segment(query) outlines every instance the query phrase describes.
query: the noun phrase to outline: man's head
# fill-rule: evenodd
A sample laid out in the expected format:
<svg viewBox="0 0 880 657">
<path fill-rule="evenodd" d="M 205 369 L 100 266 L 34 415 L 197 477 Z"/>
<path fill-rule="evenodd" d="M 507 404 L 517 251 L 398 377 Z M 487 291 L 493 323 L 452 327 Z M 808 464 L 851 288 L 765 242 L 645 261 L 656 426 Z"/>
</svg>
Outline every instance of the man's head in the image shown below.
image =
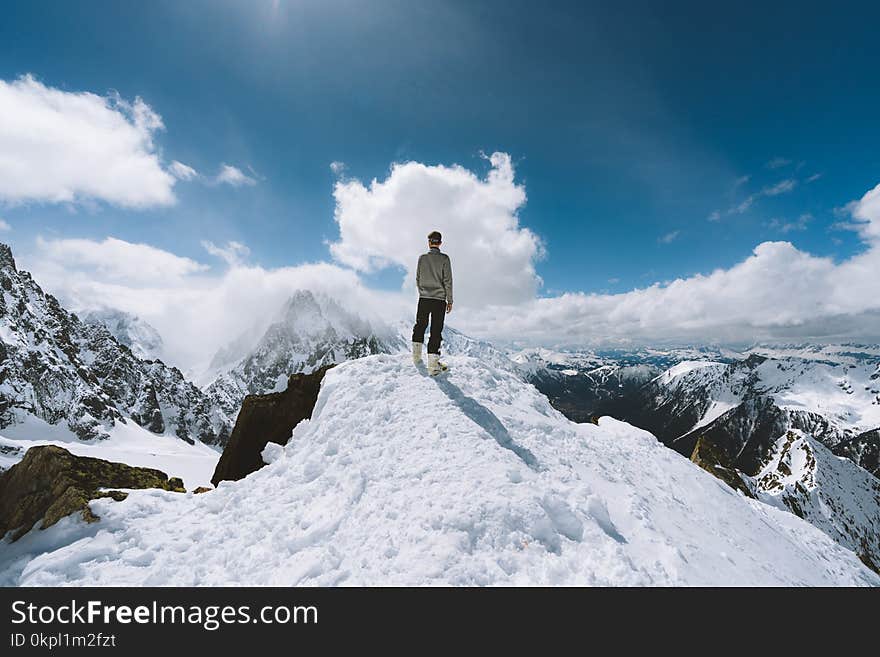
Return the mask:
<svg viewBox="0 0 880 657">
<path fill-rule="evenodd" d="M 428 236 L 428 242 L 430 247 L 439 247 L 442 242 L 442 234 L 438 231 L 432 231 Z"/>
</svg>

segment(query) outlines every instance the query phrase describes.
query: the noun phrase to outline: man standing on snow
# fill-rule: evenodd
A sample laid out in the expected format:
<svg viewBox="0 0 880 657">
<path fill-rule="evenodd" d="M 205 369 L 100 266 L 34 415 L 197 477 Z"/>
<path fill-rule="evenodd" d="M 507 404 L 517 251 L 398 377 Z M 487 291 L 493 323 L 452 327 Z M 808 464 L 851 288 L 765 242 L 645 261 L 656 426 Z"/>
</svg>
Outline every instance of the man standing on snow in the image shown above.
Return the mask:
<svg viewBox="0 0 880 657">
<path fill-rule="evenodd" d="M 449 256 L 440 251 L 442 236 L 438 231 L 433 231 L 428 236 L 429 251 L 419 257 L 416 274 L 416 283 L 419 293 L 419 298 L 415 323 L 412 338 L 412 354 L 414 364 L 420 364 L 425 333 L 430 318 L 430 337 L 428 345 L 428 363 L 427 367 L 429 374 L 436 375 L 449 368 L 439 361 L 441 338 L 445 313 L 451 313 L 453 304 L 451 263 Z"/>
</svg>

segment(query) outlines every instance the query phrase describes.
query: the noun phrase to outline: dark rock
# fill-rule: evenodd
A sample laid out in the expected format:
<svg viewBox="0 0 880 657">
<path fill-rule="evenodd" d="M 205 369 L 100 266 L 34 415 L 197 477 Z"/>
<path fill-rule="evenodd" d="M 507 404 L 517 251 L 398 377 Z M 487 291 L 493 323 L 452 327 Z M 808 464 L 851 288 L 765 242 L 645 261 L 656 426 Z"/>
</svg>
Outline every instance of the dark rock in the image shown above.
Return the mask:
<svg viewBox="0 0 880 657">
<path fill-rule="evenodd" d="M 787 431 L 789 424 L 789 416 L 777 406 L 771 397 L 757 396 L 744 401 L 708 424 L 672 441 L 669 446 L 684 455 L 692 454 L 698 441 L 702 438 L 707 440 L 714 446 L 724 452 L 734 467 L 748 475 L 753 476 L 759 471 L 766 455 L 778 438 Z"/>
<path fill-rule="evenodd" d="M 868 471 L 876 477 L 880 479 L 880 428 L 861 433 L 840 443 L 832 448 L 832 452 L 836 455 L 848 458 Z"/>
<path fill-rule="evenodd" d="M 212 480 L 215 487 L 221 480 L 238 480 L 265 466 L 260 454 L 269 442 L 284 445 L 288 442 L 295 426 L 304 419 L 310 418 L 316 402 L 321 382 L 326 372 L 333 365 L 327 365 L 309 374 L 294 374 L 289 377 L 287 389 L 282 392 L 263 395 L 248 395 L 244 400 L 231 435 L 216 467 Z"/>
<path fill-rule="evenodd" d="M 198 487 L 192 491 L 195 494 L 200 494 L 212 491 L 215 489 L 208 487 L 207 487 L 202 486 Z"/>
<path fill-rule="evenodd" d="M 170 478 L 159 470 L 135 467 L 95 458 L 77 456 L 60 447 L 50 445 L 30 448 L 21 461 L 0 475 L 0 538 L 11 530 L 13 542 L 27 533 L 42 518 L 41 529 L 45 529 L 71 513 L 80 512 L 84 520 L 91 523 L 98 519 L 87 506 L 90 500 L 109 496 L 116 501 L 125 499 L 126 493 L 119 491 L 99 491 L 108 488 L 120 488 L 137 489 L 154 488 L 184 493 L 183 482 L 178 478 Z"/>
<path fill-rule="evenodd" d="M 734 467 L 727 454 L 704 437 L 699 437 L 696 443 L 690 460 L 734 489 L 740 491 L 748 497 L 755 498 L 756 496 Z"/>
</svg>

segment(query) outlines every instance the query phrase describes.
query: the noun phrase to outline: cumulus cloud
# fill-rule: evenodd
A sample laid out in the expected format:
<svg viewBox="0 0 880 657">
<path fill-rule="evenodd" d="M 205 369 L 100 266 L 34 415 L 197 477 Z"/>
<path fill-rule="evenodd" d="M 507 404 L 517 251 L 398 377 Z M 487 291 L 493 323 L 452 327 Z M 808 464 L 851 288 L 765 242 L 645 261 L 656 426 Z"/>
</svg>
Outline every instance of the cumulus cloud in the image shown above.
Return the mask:
<svg viewBox="0 0 880 657">
<path fill-rule="evenodd" d="M 615 295 L 578 293 L 533 300 L 516 308 L 490 307 L 468 317 L 465 328 L 475 333 L 521 342 L 579 345 L 615 341 L 745 341 L 786 338 L 805 339 L 880 338 L 880 298 L 876 293 L 876 282 L 880 276 L 880 184 L 849 206 L 853 224 L 865 243 L 866 250 L 840 263 L 802 251 L 785 241 L 760 243 L 749 257 L 733 267 Z"/>
<path fill-rule="evenodd" d="M 340 175 L 345 172 L 346 168 L 347 168 L 345 163 L 340 161 L 333 161 L 330 165 L 330 169 L 334 175 Z"/>
<path fill-rule="evenodd" d="M 11 226 L 8 222 L 1 218 L 0 219 L 0 232 L 4 232 L 9 231 L 11 230 Z"/>
<path fill-rule="evenodd" d="M 880 183 L 868 192 L 859 200 L 849 205 L 856 229 L 865 241 L 872 245 L 873 250 L 880 248 L 880 202 Z"/>
<path fill-rule="evenodd" d="M 37 249 L 42 258 L 68 270 L 84 272 L 99 278 L 105 278 L 136 285 L 154 285 L 158 283 L 173 283 L 188 275 L 205 270 L 209 268 L 189 258 L 179 256 L 146 244 L 129 242 L 112 237 L 99 241 L 84 239 L 46 239 L 37 237 Z"/>
<path fill-rule="evenodd" d="M 484 178 L 460 166 L 430 166 L 415 162 L 394 164 L 385 180 L 373 180 L 368 186 L 357 180 L 338 181 L 333 189 L 336 202 L 335 218 L 339 228 L 339 239 L 329 246 L 335 260 L 360 272 L 370 272 L 391 266 L 404 270 L 403 289 L 410 293 L 414 290 L 415 255 L 427 249 L 427 234 L 434 229 L 443 233 L 444 250 L 452 255 L 457 305 L 464 308 L 494 303 L 519 303 L 535 297 L 541 283 L 534 265 L 543 252 L 538 236 L 520 225 L 517 213 L 526 202 L 525 188 L 515 182 L 514 168 L 510 156 L 504 153 L 494 153 L 489 157 L 490 169 Z"/>
<path fill-rule="evenodd" d="M 245 245 L 236 241 L 230 241 L 224 246 L 218 246 L 210 241 L 202 241 L 203 248 L 210 254 L 223 260 L 231 267 L 241 265 L 250 253 L 250 249 Z"/>
<path fill-rule="evenodd" d="M 234 187 L 248 186 L 252 186 L 256 184 L 256 179 L 246 175 L 239 168 L 222 163 L 220 171 L 214 180 L 218 184 L 227 184 Z"/>
<path fill-rule="evenodd" d="M 163 128 L 161 117 L 139 97 L 129 102 L 115 93 L 101 96 L 86 92 L 71 92 L 49 87 L 28 75 L 10 82 L 0 81 L 0 200 L 10 203 L 101 201 L 125 207 L 139 208 L 170 205 L 176 201 L 173 192 L 175 177 L 162 167 L 154 142 L 154 134 Z"/>
</svg>

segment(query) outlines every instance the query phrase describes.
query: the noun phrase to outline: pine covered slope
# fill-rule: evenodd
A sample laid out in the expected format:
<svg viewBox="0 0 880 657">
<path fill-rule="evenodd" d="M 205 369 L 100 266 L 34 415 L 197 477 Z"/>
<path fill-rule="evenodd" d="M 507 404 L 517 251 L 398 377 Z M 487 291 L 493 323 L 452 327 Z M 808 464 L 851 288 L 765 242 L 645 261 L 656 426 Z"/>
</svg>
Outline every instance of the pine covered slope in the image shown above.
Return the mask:
<svg viewBox="0 0 880 657">
<path fill-rule="evenodd" d="M 203 392 L 185 380 L 181 372 L 158 361 L 141 360 L 100 324 L 87 324 L 63 308 L 53 296 L 44 292 L 27 271 L 18 271 L 8 245 L 0 245 L 0 411 L 0 429 L 20 424 L 34 418 L 67 429 L 82 440 L 107 438 L 115 425 L 132 421 L 153 433 L 172 435 L 188 442 L 200 441 L 211 444 L 224 441 L 231 424 L 230 418 L 217 409 Z"/>
<path fill-rule="evenodd" d="M 597 425 L 572 423 L 551 407 L 546 398 L 509 371 L 466 357 L 451 357 L 449 374 L 432 379 L 401 355 L 379 355 L 344 363 L 327 373 L 311 420 L 300 423 L 287 447 L 273 446 L 263 454 L 272 464 L 240 481 L 222 484 L 215 492 L 182 497 L 160 491 L 133 491 L 124 502 L 95 501 L 92 509 L 103 518 L 96 526 L 69 519 L 41 533 L 32 532 L 20 540 L 0 576 L 7 583 L 27 585 L 345 585 L 368 584 L 821 585 L 880 585 L 880 578 L 822 532 L 794 515 L 738 494 L 643 431 L 606 417 Z"/>
</svg>

